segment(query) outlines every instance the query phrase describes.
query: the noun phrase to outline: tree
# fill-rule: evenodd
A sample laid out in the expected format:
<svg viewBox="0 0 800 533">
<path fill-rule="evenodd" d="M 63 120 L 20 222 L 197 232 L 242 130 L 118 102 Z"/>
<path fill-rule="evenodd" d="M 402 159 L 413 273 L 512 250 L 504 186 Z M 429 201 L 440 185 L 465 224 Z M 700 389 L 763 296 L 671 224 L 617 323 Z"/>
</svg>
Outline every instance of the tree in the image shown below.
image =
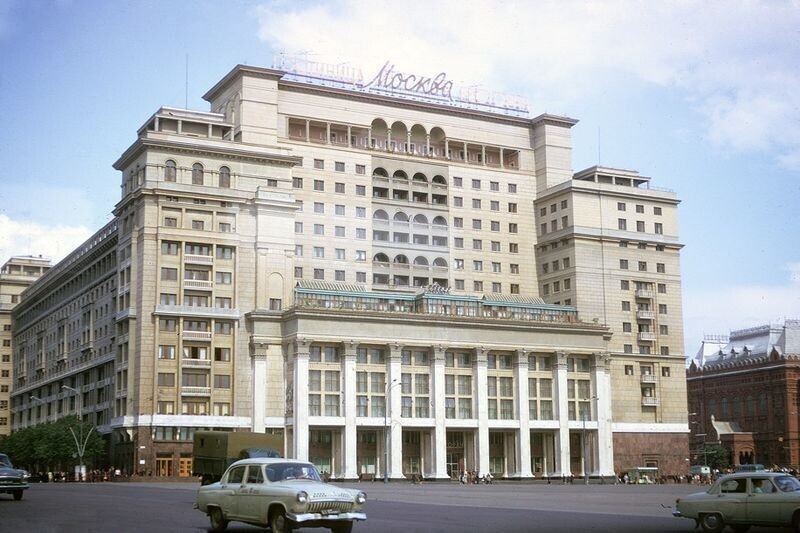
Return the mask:
<svg viewBox="0 0 800 533">
<path fill-rule="evenodd" d="M 0 445 L 17 467 L 24 468 L 35 472 L 58 469 L 71 470 L 78 462 L 76 443 L 70 428 L 78 435 L 82 433 L 86 443 L 84 458 L 86 466 L 94 466 L 92 459 L 106 455 L 105 442 L 92 425 L 81 421 L 75 416 L 68 416 L 53 422 L 24 428 L 3 439 Z"/>
<path fill-rule="evenodd" d="M 711 445 L 706 445 L 699 451 L 701 455 L 705 455 L 704 463 L 713 469 L 724 470 L 730 466 L 730 454 L 728 449 L 719 444 L 709 444 Z"/>
</svg>

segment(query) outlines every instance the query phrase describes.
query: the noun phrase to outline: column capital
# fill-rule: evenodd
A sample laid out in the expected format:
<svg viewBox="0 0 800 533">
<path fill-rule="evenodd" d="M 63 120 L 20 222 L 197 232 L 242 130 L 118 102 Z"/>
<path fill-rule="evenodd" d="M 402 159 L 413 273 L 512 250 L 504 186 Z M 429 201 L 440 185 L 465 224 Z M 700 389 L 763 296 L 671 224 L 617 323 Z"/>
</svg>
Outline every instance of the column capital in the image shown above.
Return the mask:
<svg viewBox="0 0 800 533">
<path fill-rule="evenodd" d="M 440 362 L 444 364 L 447 346 L 442 344 L 435 344 L 430 346 L 433 352 L 433 357 L 434 363 Z"/>
<path fill-rule="evenodd" d="M 250 345 L 250 354 L 252 359 L 260 360 L 264 360 L 266 357 L 269 344 L 264 342 L 259 342 L 253 341 Z"/>
<path fill-rule="evenodd" d="M 400 359 L 404 345 L 397 342 L 392 342 L 387 345 L 389 349 L 389 356 L 391 360 Z"/>
<path fill-rule="evenodd" d="M 354 339 L 350 339 L 341 342 L 344 352 L 344 356 L 347 358 L 352 357 L 356 357 L 357 351 L 359 344 L 359 342 Z"/>
<path fill-rule="evenodd" d="M 568 355 L 567 352 L 561 351 L 554 352 L 556 358 L 556 362 L 555 367 L 558 369 L 565 369 L 567 365 L 567 359 Z"/>
<path fill-rule="evenodd" d="M 308 359 L 311 342 L 311 340 L 307 338 L 303 337 L 297 337 L 294 343 L 294 354 L 296 358 L 305 357 L 303 358 Z"/>
<path fill-rule="evenodd" d="M 475 362 L 476 366 L 486 366 L 487 364 L 488 349 L 484 346 L 478 346 L 474 348 L 475 356 Z"/>
<path fill-rule="evenodd" d="M 611 360 L 611 354 L 608 352 L 593 352 L 592 366 L 593 370 L 602 370 L 606 372 L 610 372 Z"/>
<path fill-rule="evenodd" d="M 516 349 L 517 361 L 517 366 L 522 367 L 528 367 L 528 356 L 533 352 L 526 349 Z"/>
</svg>

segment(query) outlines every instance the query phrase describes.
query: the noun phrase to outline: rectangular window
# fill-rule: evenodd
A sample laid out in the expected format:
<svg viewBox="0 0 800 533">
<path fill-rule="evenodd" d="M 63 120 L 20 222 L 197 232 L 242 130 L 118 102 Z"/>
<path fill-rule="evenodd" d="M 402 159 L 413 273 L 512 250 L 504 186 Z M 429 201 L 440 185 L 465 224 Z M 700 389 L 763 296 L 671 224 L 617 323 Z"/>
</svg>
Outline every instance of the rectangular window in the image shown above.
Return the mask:
<svg viewBox="0 0 800 533">
<path fill-rule="evenodd" d="M 472 189 L 474 189 L 479 190 L 481 187 L 481 180 L 479 179 L 472 179 L 471 181 Z"/>
<path fill-rule="evenodd" d="M 325 190 L 324 185 L 324 181 L 322 180 L 314 180 L 314 190 L 317 191 L 323 191 Z"/>
<path fill-rule="evenodd" d="M 515 223 L 509 223 L 509 233 L 518 233 L 518 225 Z"/>
<path fill-rule="evenodd" d="M 356 185 L 356 195 L 359 196 L 365 196 L 366 194 L 366 186 L 364 185 Z"/>
<path fill-rule="evenodd" d="M 472 202 L 472 208 L 475 209 L 480 209 L 481 207 L 481 200 L 479 199 L 473 199 Z"/>
<path fill-rule="evenodd" d="M 205 225 L 203 220 L 192 220 L 192 229 L 195 230 L 204 230 Z"/>
<path fill-rule="evenodd" d="M 663 234 L 663 224 L 661 223 L 655 223 L 654 226 L 654 233 L 657 234 Z"/>
<path fill-rule="evenodd" d="M 231 375 L 214 375 L 214 387 L 220 389 L 231 389 Z"/>
<path fill-rule="evenodd" d="M 618 218 L 618 229 L 621 230 L 626 230 L 627 228 L 627 223 L 626 219 L 624 219 L 620 218 L 619 220 Z"/>
<path fill-rule="evenodd" d="M 490 202 L 490 210 L 492 211 L 496 211 L 496 212 L 500 210 L 500 202 L 498 201 L 494 201 L 494 200 Z"/>
<path fill-rule="evenodd" d="M 324 160 L 320 159 L 314 159 L 313 164 L 314 168 L 317 169 L 324 169 Z"/>
<path fill-rule="evenodd" d="M 355 167 L 355 173 L 360 175 L 364 175 L 365 173 L 365 165 L 361 164 L 356 164 Z"/>
<path fill-rule="evenodd" d="M 175 387 L 175 373 L 158 373 L 158 386 L 163 387 Z"/>
<path fill-rule="evenodd" d="M 334 235 L 337 237 L 345 237 L 346 235 L 344 226 L 335 226 L 335 231 Z"/>
<path fill-rule="evenodd" d="M 168 281 L 175 281 L 178 279 L 177 268 L 171 268 L 161 267 L 161 280 Z"/>
<path fill-rule="evenodd" d="M 473 286 L 473 290 L 476 292 L 482 292 L 483 290 L 483 282 L 481 281 L 474 281 Z"/>
<path fill-rule="evenodd" d="M 656 269 L 658 273 L 665 273 L 665 264 L 663 263 L 657 263 L 657 269 Z"/>
<path fill-rule="evenodd" d="M 643 261 L 639 261 L 638 264 L 638 270 L 641 271 L 647 271 L 647 263 Z"/>
<path fill-rule="evenodd" d="M 476 230 L 480 230 L 482 226 L 482 222 L 481 219 L 473 219 L 472 222 L 472 228 Z"/>
<path fill-rule="evenodd" d="M 627 270 L 628 268 L 628 260 L 624 259 L 620 259 L 619 262 L 619 268 L 622 269 Z"/>
<path fill-rule="evenodd" d="M 324 269 L 320 269 L 316 268 L 314 270 L 314 279 L 317 280 L 324 280 Z"/>
<path fill-rule="evenodd" d="M 302 234 L 303 232 L 303 222 L 298 222 L 297 220 L 294 224 L 294 230 L 296 234 Z"/>
<path fill-rule="evenodd" d="M 339 161 L 335 162 L 335 171 L 340 172 L 344 172 L 345 170 L 345 163 L 343 162 L 337 162 Z"/>
<path fill-rule="evenodd" d="M 314 224 L 314 234 L 317 235 L 324 236 L 325 234 L 324 225 L 322 224 Z"/>
<path fill-rule="evenodd" d="M 224 223 L 220 222 L 219 225 L 219 232 L 228 233 L 232 232 L 232 225 L 229 223 Z"/>
</svg>

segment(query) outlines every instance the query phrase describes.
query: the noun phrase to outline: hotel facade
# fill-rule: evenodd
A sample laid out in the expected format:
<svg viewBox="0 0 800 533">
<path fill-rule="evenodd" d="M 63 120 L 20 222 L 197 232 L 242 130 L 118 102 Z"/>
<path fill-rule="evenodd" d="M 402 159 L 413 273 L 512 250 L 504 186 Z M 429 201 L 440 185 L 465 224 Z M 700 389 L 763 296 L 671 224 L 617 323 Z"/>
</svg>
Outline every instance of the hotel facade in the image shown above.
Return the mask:
<svg viewBox="0 0 800 533">
<path fill-rule="evenodd" d="M 134 142 L 113 165 L 121 174 L 121 196 L 112 221 L 32 286 L 14 312 L 14 391 L 11 409 L 14 429 L 42 422 L 29 396 L 45 401 L 45 421 L 76 412 L 108 436 L 111 464 L 138 472 L 179 477 L 191 473 L 191 438 L 197 428 L 283 433 L 287 455 L 312 461 L 335 478 L 355 479 L 361 476 L 452 478 L 465 469 L 511 478 L 611 475 L 627 467 L 658 466 L 665 474 L 684 470 L 688 454 L 676 194 L 649 187 L 649 179 L 631 171 L 597 167 L 572 175 L 570 129 L 578 121 L 549 114 L 530 119 L 519 105 L 477 104 L 475 97 L 452 97 L 452 83 L 393 73 L 365 85 L 335 74 L 238 65 L 205 94 L 210 113 L 162 107 L 143 123 Z"/>
</svg>

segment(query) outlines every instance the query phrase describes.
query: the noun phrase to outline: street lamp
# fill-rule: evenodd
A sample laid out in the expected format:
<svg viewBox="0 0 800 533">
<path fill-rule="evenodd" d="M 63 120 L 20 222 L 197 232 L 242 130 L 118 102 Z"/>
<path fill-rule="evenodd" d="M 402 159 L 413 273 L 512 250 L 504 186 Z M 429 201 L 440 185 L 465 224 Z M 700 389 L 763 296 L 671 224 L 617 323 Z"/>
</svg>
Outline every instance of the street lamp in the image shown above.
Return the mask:
<svg viewBox="0 0 800 533">
<path fill-rule="evenodd" d="M 701 453 L 698 449 L 698 452 L 703 454 L 704 458 L 704 466 L 708 466 L 707 461 L 707 453 L 706 448 L 705 437 L 708 435 L 705 433 L 699 433 L 694 436 L 697 438 L 701 438 L 702 440 L 702 451 Z"/>
<path fill-rule="evenodd" d="M 390 443 L 390 429 L 388 418 L 388 412 L 391 405 L 390 398 L 390 394 L 391 390 L 394 386 L 399 384 L 399 381 L 395 378 L 389 383 L 387 385 L 385 393 L 384 418 L 385 443 L 384 450 L 384 483 L 388 485 L 388 458 Z"/>
<path fill-rule="evenodd" d="M 33 402 L 38 402 L 39 406 L 44 405 L 47 403 L 39 397 L 32 395 L 31 394 L 30 399 Z M 37 415 L 37 423 L 41 420 L 41 415 Z M 41 413 L 41 406 L 39 412 Z"/>
<path fill-rule="evenodd" d="M 85 475 L 84 464 L 84 460 L 83 460 L 86 447 L 91 434 L 94 429 L 94 424 L 89 430 L 84 438 L 83 432 L 82 405 L 82 396 L 79 390 L 69 386 L 63 385 L 62 388 L 75 393 L 77 400 L 77 406 L 76 404 L 79 422 L 79 438 L 75 433 L 74 429 L 71 426 L 69 429 L 76 445 L 77 454 L 79 459 L 79 481 L 82 480 Z"/>
<path fill-rule="evenodd" d="M 587 469 L 587 456 L 588 458 L 586 431 L 586 413 L 584 410 L 581 414 L 582 424 L 583 453 L 583 463 L 584 481 L 588 486 L 589 480 L 589 475 Z M 598 400 L 598 396 L 593 396 L 584 400 L 593 401 Z M 590 404 L 590 415 L 591 413 L 591 402 Z"/>
</svg>

